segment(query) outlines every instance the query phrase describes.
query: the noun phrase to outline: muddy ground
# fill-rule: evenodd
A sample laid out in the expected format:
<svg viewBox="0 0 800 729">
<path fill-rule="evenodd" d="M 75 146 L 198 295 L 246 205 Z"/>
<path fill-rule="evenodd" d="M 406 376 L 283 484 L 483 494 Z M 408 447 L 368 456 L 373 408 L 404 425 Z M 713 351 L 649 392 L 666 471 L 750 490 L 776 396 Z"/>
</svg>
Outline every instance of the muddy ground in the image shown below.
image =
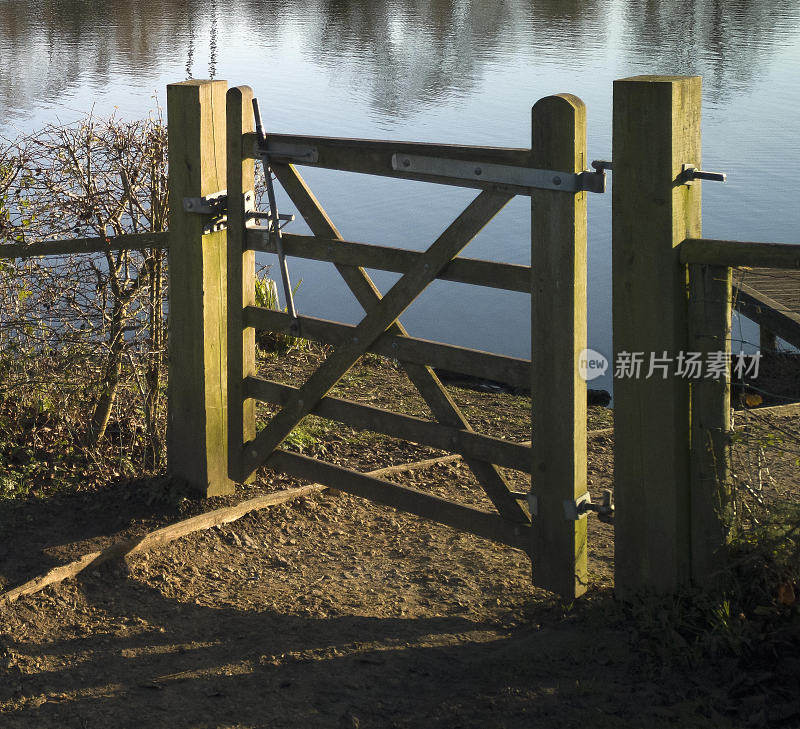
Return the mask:
<svg viewBox="0 0 800 729">
<path fill-rule="evenodd" d="M 800 670 L 800 659 L 774 667 L 768 661 L 736 683 L 718 681 L 719 664 L 664 660 L 631 624 L 630 613 L 613 600 L 613 528 L 591 517 L 589 527 L 591 587 L 586 597 L 569 605 L 531 586 L 531 561 L 522 553 L 348 496 L 324 494 L 252 514 L 228 526 L 197 533 L 155 550 L 114 563 L 0 608 L 0 727 L 62 728 L 155 727 L 328 727 L 354 729 L 372 727 L 679 727 L 795 725 L 800 722 L 800 704 L 791 692 L 770 690 L 775 674 Z M 113 541 L 264 492 L 300 485 L 287 477 L 266 473 L 232 497 L 201 501 L 189 497 L 181 486 L 168 480 L 110 484 L 103 490 L 2 503 L 0 579 L 6 588 Z M 293 440 L 292 448 L 364 470 L 433 457 L 437 452 L 311 419 Z M 451 387 L 450 392 L 480 431 L 520 441 L 530 438 L 527 397 Z M 426 409 L 391 363 L 369 358 L 350 373 L 338 390 L 346 397 L 422 415 Z M 475 505 L 489 506 L 467 468 L 458 461 L 395 477 L 399 482 Z M 612 483 L 612 435 L 607 431 L 589 436 L 589 480 L 594 495 Z M 266 360 L 270 376 L 296 383 L 314 362 L 310 353 Z M 610 425 L 609 410 L 591 409 L 590 431 Z M 520 489 L 527 487 L 524 474 L 512 475 Z M 736 659 L 725 658 L 728 675 Z M 664 632 L 664 645 L 678 639 Z"/>
</svg>

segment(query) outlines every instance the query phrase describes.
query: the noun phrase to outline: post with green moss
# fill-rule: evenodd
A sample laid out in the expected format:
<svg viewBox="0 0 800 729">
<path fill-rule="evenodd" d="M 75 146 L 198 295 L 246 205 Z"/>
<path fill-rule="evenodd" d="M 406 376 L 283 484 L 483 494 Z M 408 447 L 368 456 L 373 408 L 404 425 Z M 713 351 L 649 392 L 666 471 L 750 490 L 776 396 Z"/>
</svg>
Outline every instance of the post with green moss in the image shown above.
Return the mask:
<svg viewBox="0 0 800 729">
<path fill-rule="evenodd" d="M 701 165 L 701 81 L 700 77 L 641 76 L 614 81 L 613 125 L 613 330 L 615 363 L 628 365 L 625 372 L 616 371 L 614 380 L 616 581 L 617 593 L 625 598 L 643 589 L 669 593 L 691 579 L 691 549 L 690 406 L 689 379 L 674 374 L 679 353 L 689 350 L 686 267 L 680 263 L 678 245 L 686 238 L 701 236 L 701 183 L 683 184 L 682 164 Z M 650 368 L 670 361 L 666 377 L 662 368 Z M 636 356 L 641 352 L 642 362 L 637 373 Z"/>
<path fill-rule="evenodd" d="M 570 508 L 587 491 L 587 415 L 586 384 L 579 374 L 579 357 L 587 342 L 586 282 L 587 278 L 587 193 L 537 190 L 532 193 L 531 213 L 532 237 L 531 269 L 532 273 L 532 355 L 531 388 L 533 429 L 532 498 L 532 542 L 533 580 L 536 585 L 572 599 L 587 590 L 587 515 L 570 518 Z M 580 99 L 567 93 L 538 100 L 532 111 L 532 161 L 534 167 L 579 174 L 586 168 L 586 108 Z"/>
<path fill-rule="evenodd" d="M 187 81 L 169 85 L 167 92 L 169 161 L 170 237 L 169 262 L 169 304 L 168 467 L 171 474 L 188 482 L 194 489 L 207 496 L 230 493 L 234 487 L 228 476 L 227 353 L 226 309 L 227 256 L 225 231 L 203 235 L 203 227 L 210 222 L 211 216 L 185 211 L 183 203 L 185 198 L 206 196 L 226 189 L 226 81 Z"/>
</svg>

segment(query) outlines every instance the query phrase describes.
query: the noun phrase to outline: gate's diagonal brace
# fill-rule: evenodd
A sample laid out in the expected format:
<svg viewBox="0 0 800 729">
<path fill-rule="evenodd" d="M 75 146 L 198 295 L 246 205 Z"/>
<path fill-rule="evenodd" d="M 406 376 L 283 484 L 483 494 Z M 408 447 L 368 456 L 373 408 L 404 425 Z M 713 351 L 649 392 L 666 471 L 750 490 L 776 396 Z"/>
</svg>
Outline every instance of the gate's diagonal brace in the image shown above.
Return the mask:
<svg viewBox="0 0 800 729">
<path fill-rule="evenodd" d="M 294 166 L 275 163 L 272 170 L 315 235 L 343 240 L 341 235 Z M 427 366 L 405 362 L 400 362 L 405 371 L 428 405 L 435 418 L 444 424 L 472 431 L 471 426 L 431 368 Z M 498 511 L 504 518 L 521 523 L 530 523 L 530 517 L 512 494 L 508 484 L 498 467 L 491 463 L 470 458 L 464 458 L 467 464 Z M 335 264 L 337 269 L 365 311 L 369 310 L 382 296 L 368 275 L 361 267 Z M 407 332 L 399 321 L 395 321 L 387 331 L 393 334 L 407 337 Z"/>
<path fill-rule="evenodd" d="M 375 340 L 380 336 L 435 278 L 441 269 L 448 264 L 507 203 L 513 197 L 509 194 L 482 192 L 456 219 L 422 256 L 419 267 L 401 277 L 382 299 L 374 304 L 353 332 L 351 343 L 335 350 L 288 401 L 279 413 L 273 417 L 269 424 L 245 449 L 243 461 L 246 468 L 254 468 L 263 462 L 301 420 L 313 410 L 320 400 L 358 360 Z"/>
</svg>

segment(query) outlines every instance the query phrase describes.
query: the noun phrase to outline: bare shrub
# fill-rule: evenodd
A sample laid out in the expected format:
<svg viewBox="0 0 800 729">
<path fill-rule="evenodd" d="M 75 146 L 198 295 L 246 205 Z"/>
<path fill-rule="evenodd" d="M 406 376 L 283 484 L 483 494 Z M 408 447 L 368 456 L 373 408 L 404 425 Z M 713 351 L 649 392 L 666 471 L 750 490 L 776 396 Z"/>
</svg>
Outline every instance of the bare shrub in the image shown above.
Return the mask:
<svg viewBox="0 0 800 729">
<path fill-rule="evenodd" d="M 7 416 L 30 407 L 53 414 L 46 419 L 65 428 L 60 446 L 79 447 L 99 467 L 111 467 L 114 474 L 133 461 L 157 469 L 163 461 L 166 324 L 166 260 L 163 250 L 148 249 L 139 251 L 106 251 L 99 254 L 4 260 L 0 269 L 0 368 Z M 31 243 L 64 238 L 105 237 L 166 230 L 168 212 L 166 129 L 159 112 L 147 119 L 133 122 L 89 117 L 73 125 L 51 125 L 36 133 L 5 144 L 0 172 L 0 236 L 9 243 Z"/>
</svg>

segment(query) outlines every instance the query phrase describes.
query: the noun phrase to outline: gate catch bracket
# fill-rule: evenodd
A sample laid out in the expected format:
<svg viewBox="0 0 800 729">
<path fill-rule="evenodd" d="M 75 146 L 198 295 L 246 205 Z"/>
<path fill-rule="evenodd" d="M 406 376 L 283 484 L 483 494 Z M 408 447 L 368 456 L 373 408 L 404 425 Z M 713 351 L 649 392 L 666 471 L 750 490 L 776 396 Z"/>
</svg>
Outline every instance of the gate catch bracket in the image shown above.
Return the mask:
<svg viewBox="0 0 800 729">
<path fill-rule="evenodd" d="M 228 199 L 227 190 L 223 190 L 201 197 L 184 197 L 183 202 L 183 210 L 189 213 L 212 216 L 211 220 L 203 226 L 203 235 L 227 229 L 227 219 Z M 249 224 L 251 218 L 264 217 L 269 217 L 268 213 L 252 214 L 255 210 L 255 194 L 252 189 L 244 193 L 244 207 L 246 222 Z M 286 216 L 280 216 L 284 221 Z"/>
<path fill-rule="evenodd" d="M 597 513 L 601 521 L 608 522 L 612 520 L 615 511 L 615 507 L 613 501 L 613 495 L 610 489 L 603 489 L 600 503 L 593 503 L 590 495 L 588 491 L 574 501 L 570 500 L 563 501 L 565 519 L 568 521 L 576 521 L 585 516 L 591 511 Z"/>
<path fill-rule="evenodd" d="M 694 180 L 703 180 L 725 182 L 727 177 L 726 173 L 713 172 L 697 169 L 695 165 L 689 164 L 683 164 L 681 173 L 678 180 L 681 184 L 691 185 Z"/>
</svg>

